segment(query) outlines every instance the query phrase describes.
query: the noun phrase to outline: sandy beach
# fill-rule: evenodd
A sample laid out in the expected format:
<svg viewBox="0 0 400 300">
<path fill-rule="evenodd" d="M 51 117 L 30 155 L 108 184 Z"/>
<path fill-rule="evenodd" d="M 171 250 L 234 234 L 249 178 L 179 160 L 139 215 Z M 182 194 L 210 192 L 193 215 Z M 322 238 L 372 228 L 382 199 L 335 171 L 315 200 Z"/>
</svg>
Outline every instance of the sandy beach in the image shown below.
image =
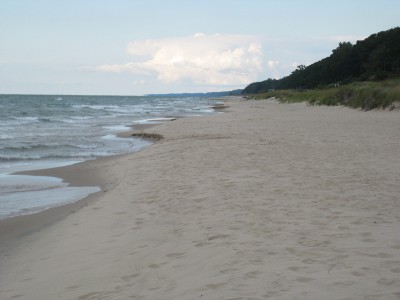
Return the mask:
<svg viewBox="0 0 400 300">
<path fill-rule="evenodd" d="M 0 222 L 0 299 L 13 299 L 246 299 L 400 299 L 400 116 L 398 111 L 377 111 L 364 112 L 341 107 L 315 107 L 304 104 L 280 104 L 274 101 L 246 101 L 230 99 L 223 113 L 210 116 L 184 118 L 146 129 L 147 133 L 163 135 L 163 139 L 140 152 L 96 160 L 53 170 L 44 170 L 36 173 L 62 177 L 72 185 L 101 186 L 102 191 L 82 201 L 33 215 Z"/>
</svg>

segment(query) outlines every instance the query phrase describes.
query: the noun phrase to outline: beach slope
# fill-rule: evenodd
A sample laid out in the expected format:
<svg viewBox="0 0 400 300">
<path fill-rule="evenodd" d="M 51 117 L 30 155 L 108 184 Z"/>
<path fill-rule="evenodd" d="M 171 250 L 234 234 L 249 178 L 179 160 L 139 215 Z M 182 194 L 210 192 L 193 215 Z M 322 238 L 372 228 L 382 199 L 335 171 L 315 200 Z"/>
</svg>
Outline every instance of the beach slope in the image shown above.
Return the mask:
<svg viewBox="0 0 400 300">
<path fill-rule="evenodd" d="M 363 112 L 341 107 L 313 107 L 302 104 L 279 104 L 273 101 L 236 101 L 232 102 L 223 114 L 180 119 L 148 129 L 149 133 L 161 134 L 164 138 L 141 152 L 109 158 L 70 167 L 66 178 L 73 182 L 74 176 L 83 176 L 102 187 L 102 193 L 79 209 L 71 210 L 66 217 L 27 235 L 14 237 L 12 245 L 1 252 L 0 265 L 0 294 L 2 299 L 275 299 L 400 299 L 400 120 L 398 112 L 377 111 Z"/>
</svg>

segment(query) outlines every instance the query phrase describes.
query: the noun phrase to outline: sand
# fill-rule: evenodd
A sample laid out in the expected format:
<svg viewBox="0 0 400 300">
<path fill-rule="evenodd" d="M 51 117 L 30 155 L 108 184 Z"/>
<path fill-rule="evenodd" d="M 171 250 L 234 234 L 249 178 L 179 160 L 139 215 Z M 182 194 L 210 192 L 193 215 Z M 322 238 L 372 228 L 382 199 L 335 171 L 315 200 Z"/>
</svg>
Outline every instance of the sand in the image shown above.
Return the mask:
<svg viewBox="0 0 400 300">
<path fill-rule="evenodd" d="M 44 213 L 30 231 L 20 224 L 15 232 L 0 239 L 0 299 L 400 299 L 400 112 L 377 111 L 363 112 L 341 107 L 314 107 L 303 104 L 279 104 L 273 101 L 231 101 L 223 114 L 181 119 L 148 129 L 148 133 L 164 135 L 163 139 L 141 152 L 99 160 L 45 172 L 58 175 L 75 184 L 101 185 L 102 192 L 95 194 L 91 200 L 62 208 L 57 219 L 51 210 Z"/>
</svg>

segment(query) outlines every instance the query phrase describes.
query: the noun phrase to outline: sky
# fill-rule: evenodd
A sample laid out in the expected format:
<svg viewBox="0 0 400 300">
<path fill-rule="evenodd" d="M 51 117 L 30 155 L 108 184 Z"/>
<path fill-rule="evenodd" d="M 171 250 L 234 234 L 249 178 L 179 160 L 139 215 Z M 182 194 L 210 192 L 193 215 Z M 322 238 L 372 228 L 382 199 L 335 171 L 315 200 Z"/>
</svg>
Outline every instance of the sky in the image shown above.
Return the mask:
<svg viewBox="0 0 400 300">
<path fill-rule="evenodd" d="M 252 82 L 289 75 L 299 64 L 308 65 L 330 55 L 340 42 L 361 40 L 372 34 L 399 26 L 400 0 L 394 0 L 229 0 L 42 0 L 0 0 L 0 94 L 69 94 L 92 95 L 140 95 L 158 93 L 202 92 L 223 91 L 243 88 Z"/>
</svg>

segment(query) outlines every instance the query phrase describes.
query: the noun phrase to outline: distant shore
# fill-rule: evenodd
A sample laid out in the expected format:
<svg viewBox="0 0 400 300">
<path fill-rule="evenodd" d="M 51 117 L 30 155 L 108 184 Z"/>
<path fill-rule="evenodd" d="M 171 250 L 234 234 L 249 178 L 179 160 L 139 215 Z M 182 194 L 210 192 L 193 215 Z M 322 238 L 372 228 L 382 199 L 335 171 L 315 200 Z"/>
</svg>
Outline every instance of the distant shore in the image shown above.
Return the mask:
<svg viewBox="0 0 400 300">
<path fill-rule="evenodd" d="M 35 171 L 35 174 L 60 177 L 75 186 L 101 186 L 101 191 L 81 201 L 36 214 L 0 221 L 0 294 L 6 299 L 233 299 L 296 299 L 361 299 L 371 297 L 379 299 L 396 299 L 400 293 L 400 241 L 398 233 L 400 226 L 400 208 L 398 204 L 400 159 L 400 119 L 397 112 L 377 111 L 363 112 L 342 107 L 312 107 L 303 103 L 281 104 L 274 101 L 246 101 L 239 97 L 227 100 L 223 114 L 178 119 L 142 131 L 163 138 L 140 152 L 104 158 L 56 169 Z"/>
</svg>

